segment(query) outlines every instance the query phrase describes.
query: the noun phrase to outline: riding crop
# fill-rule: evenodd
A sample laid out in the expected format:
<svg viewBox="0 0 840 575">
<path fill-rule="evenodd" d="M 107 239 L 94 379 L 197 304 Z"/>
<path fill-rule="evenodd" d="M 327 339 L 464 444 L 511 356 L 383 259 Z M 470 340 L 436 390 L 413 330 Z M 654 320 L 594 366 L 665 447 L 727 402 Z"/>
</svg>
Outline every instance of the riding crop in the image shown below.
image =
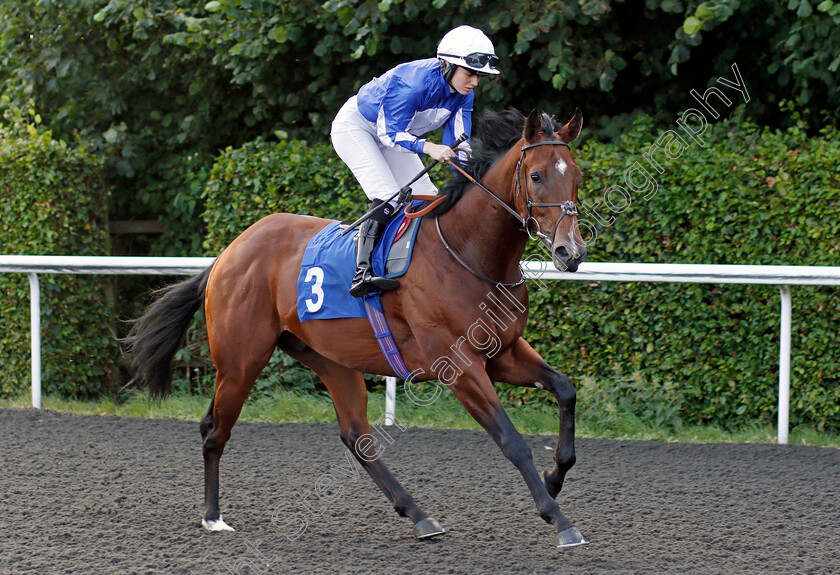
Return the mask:
<svg viewBox="0 0 840 575">
<path fill-rule="evenodd" d="M 433 160 L 409 182 L 402 188 L 381 204 L 371 209 L 358 219 L 341 231 L 341 235 L 345 235 L 360 225 L 375 213 L 396 198 L 399 197 L 401 204 L 407 202 L 409 196 L 411 192 L 410 186 L 430 171 L 433 167 L 439 163 L 437 160 Z M 454 149 L 469 138 L 466 133 L 462 133 L 456 140 L 451 148 Z"/>
</svg>

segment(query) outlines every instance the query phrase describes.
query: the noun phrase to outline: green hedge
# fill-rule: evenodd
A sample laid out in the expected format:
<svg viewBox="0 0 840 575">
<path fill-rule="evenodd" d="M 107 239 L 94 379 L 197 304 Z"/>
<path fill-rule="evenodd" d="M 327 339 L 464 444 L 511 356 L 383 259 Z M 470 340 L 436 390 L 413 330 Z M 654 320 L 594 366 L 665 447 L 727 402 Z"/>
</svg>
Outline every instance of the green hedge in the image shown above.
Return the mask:
<svg viewBox="0 0 840 575">
<path fill-rule="evenodd" d="M 330 143 L 311 144 L 300 140 L 286 140 L 271 142 L 258 139 L 238 148 L 228 148 L 216 159 L 203 197 L 206 207 L 203 219 L 208 229 L 204 245 L 208 255 L 217 255 L 247 227 L 268 214 L 279 212 L 288 212 L 344 220 L 361 216 L 368 208 L 368 201 L 350 170 L 339 158 Z M 437 185 L 441 185 L 448 173 L 439 168 L 431 171 L 430 176 Z"/>
<path fill-rule="evenodd" d="M 778 385 L 779 297 L 776 286 L 740 286 L 684 284 L 547 282 L 547 290 L 531 283 L 531 316 L 526 337 L 551 363 L 570 375 L 580 388 L 580 407 L 630 411 L 661 424 L 708 422 L 724 425 L 775 418 Z M 735 118 L 710 127 L 704 136 L 707 146 L 690 146 L 677 161 L 660 162 L 665 173 L 657 176 L 658 192 L 647 201 L 632 193 L 632 205 L 609 226 L 600 226 L 590 248 L 589 261 L 749 264 L 840 265 L 840 221 L 838 217 L 840 142 L 836 131 L 825 131 L 819 139 L 808 139 L 798 127 L 783 133 L 763 130 Z M 362 196 L 354 179 L 326 143 L 309 146 L 299 141 L 272 143 L 258 140 L 242 148 L 228 150 L 217 160 L 206 195 L 209 254 L 216 254 L 252 222 L 271 212 L 286 211 L 346 219 L 362 213 Z M 840 355 L 836 347 L 840 318 L 840 291 L 835 288 L 793 287 L 793 315 L 791 424 L 805 423 L 838 428 L 840 413 Z M 580 198 L 591 207 L 607 188 L 623 182 L 623 174 L 660 135 L 649 118 L 643 117 L 618 142 L 607 144 L 589 140 L 573 152 L 585 175 Z M 503 386 L 502 392 L 508 400 L 529 401 L 542 396 Z"/>
<path fill-rule="evenodd" d="M 565 284 L 535 297 L 529 335 L 547 359 L 572 374 L 586 374 L 601 378 L 609 375 L 627 389 L 623 400 L 638 392 L 640 378 L 653 404 L 679 405 L 683 419 L 727 425 L 738 418 L 771 420 L 777 413 L 780 296 L 777 286 L 627 283 L 604 282 L 597 285 Z M 666 162 L 657 154 L 663 173 L 656 175 L 659 190 L 649 201 L 632 192 L 632 205 L 608 228 L 601 227 L 590 247 L 590 261 L 840 266 L 840 173 L 840 134 L 826 129 L 819 138 L 808 138 L 800 128 L 775 133 L 735 119 L 711 126 L 704 137 L 707 146 L 690 145 L 677 160 Z M 840 354 L 835 343 L 840 332 L 840 289 L 824 287 L 792 287 L 793 305 L 791 422 L 840 426 Z M 623 174 L 637 161 L 656 174 L 642 156 L 664 130 L 657 130 L 643 117 L 615 144 L 588 143 L 577 155 L 586 183 L 580 199 L 589 206 L 604 197 L 605 189 L 625 184 Z"/>
<path fill-rule="evenodd" d="M 366 208 L 366 200 L 352 174 L 328 144 L 309 147 L 306 142 L 296 140 L 273 143 L 258 139 L 240 148 L 225 150 L 216 160 L 204 195 L 206 210 L 203 217 L 207 227 L 207 235 L 203 246 L 212 254 L 218 254 L 247 227 L 265 215 L 279 211 L 339 218 L 362 214 Z"/>
<path fill-rule="evenodd" d="M 106 210 L 107 199 L 101 176 L 101 162 L 83 150 L 82 146 L 53 139 L 51 132 L 36 128 L 41 119 L 31 111 L 26 122 L 19 112 L 7 114 L 6 123 L 0 123 L 0 202 L 0 252 L 6 255 L 101 255 L 109 253 Z M 42 385 L 45 393 L 57 393 L 71 397 L 92 396 L 108 388 L 115 375 L 117 347 L 111 332 L 114 323 L 113 306 L 106 296 L 107 279 L 82 276 L 41 274 Z M 25 392 L 30 385 L 30 296 L 27 276 L 23 274 L 0 274 L 0 395 L 7 396 Z"/>
</svg>

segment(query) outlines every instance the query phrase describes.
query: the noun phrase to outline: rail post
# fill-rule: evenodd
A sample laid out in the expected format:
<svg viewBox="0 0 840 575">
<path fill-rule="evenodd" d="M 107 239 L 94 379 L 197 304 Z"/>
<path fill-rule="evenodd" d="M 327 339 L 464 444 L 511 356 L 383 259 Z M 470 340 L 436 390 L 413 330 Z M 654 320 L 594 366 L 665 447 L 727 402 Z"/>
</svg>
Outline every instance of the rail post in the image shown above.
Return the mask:
<svg viewBox="0 0 840 575">
<path fill-rule="evenodd" d="M 37 273 L 29 273 L 30 295 L 31 339 L 31 372 L 32 406 L 37 409 L 41 409 L 41 350 L 40 327 L 40 292 L 39 279 Z"/>
<path fill-rule="evenodd" d="M 385 418 L 384 423 L 389 426 L 394 424 L 395 416 L 396 390 L 396 378 L 389 375 L 386 379 L 386 387 L 385 400 L 386 404 L 385 409 Z"/>
<path fill-rule="evenodd" d="M 790 369 L 790 348 L 792 308 L 790 286 L 786 285 L 779 286 L 781 295 L 780 349 L 779 368 L 778 429 L 778 444 L 788 444 L 789 426 Z"/>
</svg>

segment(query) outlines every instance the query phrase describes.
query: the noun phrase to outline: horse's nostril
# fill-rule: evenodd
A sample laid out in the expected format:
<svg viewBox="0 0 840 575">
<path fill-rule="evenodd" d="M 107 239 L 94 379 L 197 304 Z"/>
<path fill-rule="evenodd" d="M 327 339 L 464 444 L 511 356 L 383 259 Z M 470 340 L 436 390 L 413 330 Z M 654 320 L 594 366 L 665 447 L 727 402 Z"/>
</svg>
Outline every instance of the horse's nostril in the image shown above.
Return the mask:
<svg viewBox="0 0 840 575">
<path fill-rule="evenodd" d="M 553 259 L 555 267 L 562 272 L 574 272 L 578 269 L 578 265 L 585 254 L 585 249 L 583 250 L 584 254 L 581 254 L 577 246 L 572 246 L 573 251 L 570 255 L 569 249 L 564 246 L 555 247 Z"/>
</svg>

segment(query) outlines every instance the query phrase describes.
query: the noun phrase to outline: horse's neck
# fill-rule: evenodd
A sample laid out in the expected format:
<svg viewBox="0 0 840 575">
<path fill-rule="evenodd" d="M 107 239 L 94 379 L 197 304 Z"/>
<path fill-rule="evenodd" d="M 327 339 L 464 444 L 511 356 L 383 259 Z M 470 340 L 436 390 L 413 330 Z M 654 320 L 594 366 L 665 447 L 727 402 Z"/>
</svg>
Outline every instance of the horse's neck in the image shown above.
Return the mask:
<svg viewBox="0 0 840 575">
<path fill-rule="evenodd" d="M 474 185 L 470 185 L 460 200 L 446 213 L 440 217 L 441 228 L 447 240 L 459 256 L 476 269 L 488 277 L 501 282 L 514 282 L 519 280 L 519 263 L 524 251 L 528 236 L 521 229 L 521 224 L 502 206 L 488 194 Z M 517 158 L 509 153 L 497 162 L 482 180 L 484 186 L 514 209 L 514 173 Z"/>
</svg>

